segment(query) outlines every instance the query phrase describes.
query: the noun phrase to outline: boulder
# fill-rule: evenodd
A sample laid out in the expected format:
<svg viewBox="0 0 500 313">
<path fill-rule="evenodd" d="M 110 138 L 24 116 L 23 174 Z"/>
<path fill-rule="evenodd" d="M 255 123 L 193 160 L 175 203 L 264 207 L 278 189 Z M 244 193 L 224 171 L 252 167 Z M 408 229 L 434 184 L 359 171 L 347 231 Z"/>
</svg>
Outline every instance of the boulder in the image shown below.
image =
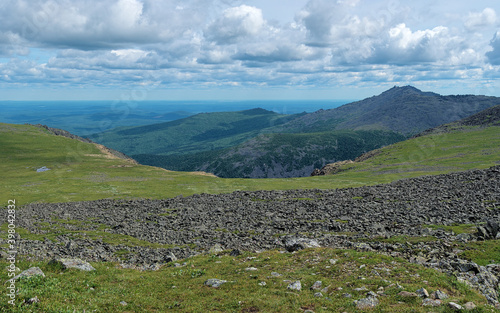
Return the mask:
<svg viewBox="0 0 500 313">
<path fill-rule="evenodd" d="M 11 279 L 7 280 L 7 282 L 11 280 L 16 280 L 23 277 L 27 277 L 40 276 L 45 277 L 45 275 L 42 270 L 38 267 L 32 267 L 22 272 Z"/>
<path fill-rule="evenodd" d="M 49 265 L 57 265 L 62 267 L 62 269 L 68 269 L 73 268 L 78 269 L 84 271 L 95 271 L 96 269 L 91 265 L 89 263 L 78 258 L 63 258 L 59 259 L 52 259 L 49 263 Z"/>
<path fill-rule="evenodd" d="M 308 248 L 316 248 L 320 247 L 319 243 L 314 239 L 306 238 L 302 238 L 290 237 L 284 240 L 285 249 L 290 252 L 296 251 Z"/>
</svg>

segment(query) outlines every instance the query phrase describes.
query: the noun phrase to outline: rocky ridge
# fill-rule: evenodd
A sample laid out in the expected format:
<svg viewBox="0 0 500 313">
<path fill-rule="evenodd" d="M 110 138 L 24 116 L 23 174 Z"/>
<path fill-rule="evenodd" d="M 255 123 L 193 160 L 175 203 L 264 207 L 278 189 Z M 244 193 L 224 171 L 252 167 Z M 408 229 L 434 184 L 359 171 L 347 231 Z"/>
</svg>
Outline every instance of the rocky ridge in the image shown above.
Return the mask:
<svg viewBox="0 0 500 313">
<path fill-rule="evenodd" d="M 224 249 L 255 250 L 286 248 L 291 238 L 307 238 L 295 242 L 331 247 L 375 251 L 450 273 L 481 290 L 492 304 L 498 303 L 498 279 L 500 264 L 481 266 L 460 258 L 459 242 L 499 238 L 500 204 L 500 165 L 488 169 L 400 180 L 390 184 L 333 190 L 306 190 L 238 192 L 216 195 L 205 194 L 161 200 L 104 200 L 84 202 L 45 204 L 35 203 L 17 209 L 16 227 L 26 229 L 39 239 L 45 236 L 45 240 L 19 239 L 18 252 L 35 259 L 47 259 L 67 257 L 77 257 L 89 261 L 120 261 L 124 266 L 155 270 L 162 264 L 207 251 L 217 244 Z M 458 234 L 428 225 L 451 225 L 472 224 L 479 226 L 477 234 Z M 427 237 L 434 239 L 413 243 L 387 240 L 398 236 Z M 139 244 L 129 245 L 109 242 L 105 236 L 139 239 Z M 6 211 L 1 209 L 0 214 L 6 220 Z M 49 235 L 60 234 L 49 241 Z"/>
</svg>

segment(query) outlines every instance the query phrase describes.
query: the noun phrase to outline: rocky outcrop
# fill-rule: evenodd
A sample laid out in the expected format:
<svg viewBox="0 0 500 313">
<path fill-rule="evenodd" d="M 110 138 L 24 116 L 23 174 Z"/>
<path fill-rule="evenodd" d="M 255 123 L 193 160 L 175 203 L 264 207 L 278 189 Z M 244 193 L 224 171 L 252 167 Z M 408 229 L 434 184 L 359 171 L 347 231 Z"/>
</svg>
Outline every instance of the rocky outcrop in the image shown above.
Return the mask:
<svg viewBox="0 0 500 313">
<path fill-rule="evenodd" d="M 325 165 L 323 168 L 319 169 L 314 169 L 314 170 L 311 174 L 311 176 L 317 176 L 330 175 L 335 174 L 343 170 L 341 167 L 345 165 L 353 164 L 354 162 L 351 160 L 343 160 L 345 161 L 341 161 Z"/>
</svg>

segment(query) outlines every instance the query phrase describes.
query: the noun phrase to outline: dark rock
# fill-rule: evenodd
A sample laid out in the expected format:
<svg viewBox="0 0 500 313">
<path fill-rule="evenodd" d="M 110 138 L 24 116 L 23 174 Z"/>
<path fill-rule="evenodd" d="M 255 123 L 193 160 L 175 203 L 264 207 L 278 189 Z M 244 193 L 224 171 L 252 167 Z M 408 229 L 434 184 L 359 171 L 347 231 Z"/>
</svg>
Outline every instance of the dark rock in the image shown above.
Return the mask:
<svg viewBox="0 0 500 313">
<path fill-rule="evenodd" d="M 241 254 L 240 250 L 236 249 L 233 249 L 230 253 L 229 255 L 232 256 L 237 256 L 241 255 Z"/>
</svg>

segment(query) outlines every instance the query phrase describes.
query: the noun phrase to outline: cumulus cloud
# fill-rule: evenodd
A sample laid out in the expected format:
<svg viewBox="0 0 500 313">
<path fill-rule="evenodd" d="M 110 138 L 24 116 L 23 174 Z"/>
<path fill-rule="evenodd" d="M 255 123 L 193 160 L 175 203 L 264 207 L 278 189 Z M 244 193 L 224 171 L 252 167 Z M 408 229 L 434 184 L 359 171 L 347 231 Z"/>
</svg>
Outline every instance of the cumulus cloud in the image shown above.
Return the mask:
<svg viewBox="0 0 500 313">
<path fill-rule="evenodd" d="M 367 82 L 411 82 L 411 79 L 430 80 L 478 77 L 484 73 L 494 73 L 500 63 L 500 34 L 490 37 L 498 30 L 499 20 L 494 9 L 488 7 L 466 11 L 440 19 L 438 14 L 432 14 L 430 19 L 418 18 L 427 8 L 420 4 L 394 1 L 342 0 L 303 0 L 303 6 L 289 22 L 278 19 L 266 20 L 266 12 L 277 5 L 266 7 L 266 1 L 226 0 L 91 0 L 82 1 L 60 0 L 3 0 L 0 4 L 0 66 L 0 81 L 78 84 L 94 84 L 119 86 L 121 82 L 133 84 L 160 80 L 166 84 L 239 85 L 317 85 L 348 84 Z M 36 58 L 37 50 L 50 57 Z"/>
<path fill-rule="evenodd" d="M 486 8 L 481 12 L 470 12 L 464 24 L 466 28 L 472 30 L 487 26 L 494 26 L 497 22 L 497 16 L 495 10 L 491 8 Z"/>
<path fill-rule="evenodd" d="M 228 44 L 235 43 L 239 40 L 251 36 L 258 35 L 265 23 L 261 10 L 255 7 L 244 5 L 241 6 L 229 8 L 223 11 L 223 15 L 208 26 L 206 33 L 207 38 L 216 42 L 219 44 Z"/>
<path fill-rule="evenodd" d="M 493 50 L 486 53 L 486 55 L 490 63 L 494 65 L 500 65 L 500 31 L 497 31 L 494 36 L 490 43 L 490 44 L 493 49 Z"/>
<path fill-rule="evenodd" d="M 431 29 L 413 31 L 403 23 L 389 29 L 385 37 L 385 41 L 380 43 L 375 49 L 374 54 L 369 58 L 371 62 L 384 63 L 397 63 L 401 64 L 408 63 L 432 62 L 449 59 L 453 51 L 463 43 L 463 39 L 451 35 L 449 29 L 443 26 L 439 26 Z"/>
</svg>

